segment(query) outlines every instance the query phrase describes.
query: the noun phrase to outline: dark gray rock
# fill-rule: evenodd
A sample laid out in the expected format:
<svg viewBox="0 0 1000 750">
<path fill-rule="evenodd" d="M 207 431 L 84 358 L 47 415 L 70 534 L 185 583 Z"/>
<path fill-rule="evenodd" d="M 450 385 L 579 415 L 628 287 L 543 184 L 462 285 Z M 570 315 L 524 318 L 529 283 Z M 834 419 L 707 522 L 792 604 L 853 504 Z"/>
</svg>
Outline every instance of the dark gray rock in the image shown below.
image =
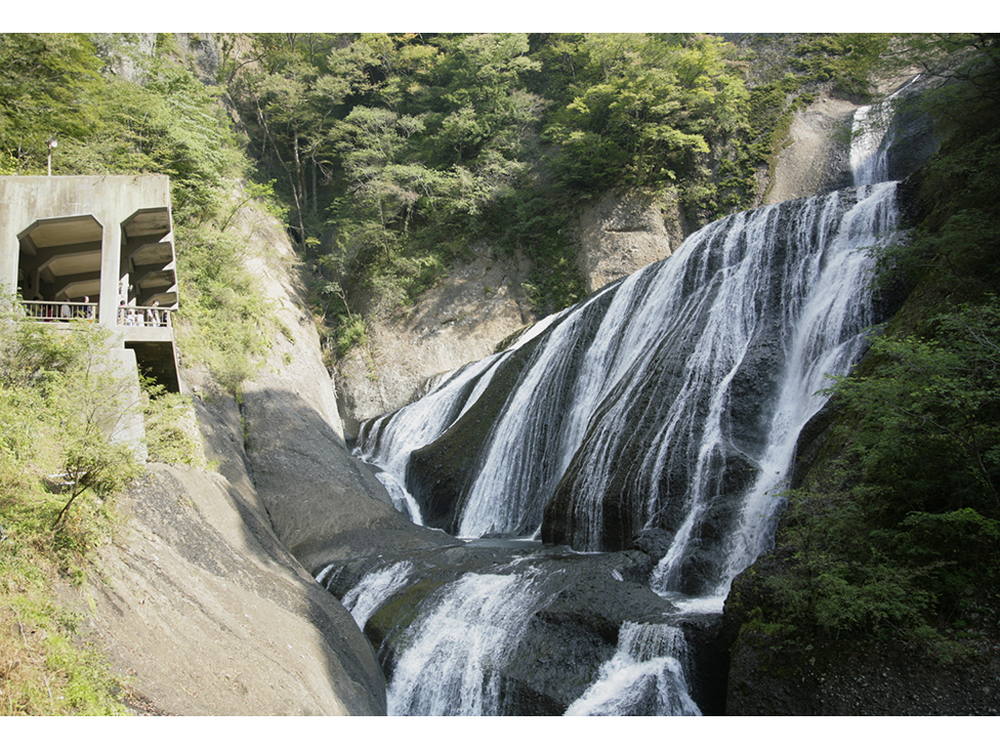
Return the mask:
<svg viewBox="0 0 1000 750">
<path fill-rule="evenodd" d="M 506 573 L 531 569 L 544 588 L 536 610 L 530 614 L 524 635 L 500 668 L 503 713 L 514 715 L 560 715 L 595 679 L 601 664 L 614 655 L 622 622 L 669 622 L 674 608 L 645 585 L 655 560 L 637 551 L 584 556 L 559 547 L 544 547 L 536 543 L 481 542 L 430 549 L 400 556 L 395 553 L 374 556 L 363 561 L 345 560 L 329 573 L 327 588 L 341 598 L 369 571 L 389 565 L 404 557 L 415 564 L 408 585 L 387 599 L 370 617 L 364 631 L 375 647 L 387 679 L 391 679 L 393 665 L 408 641 L 407 630 L 428 607 L 435 606 L 443 587 L 467 573 Z"/>
<path fill-rule="evenodd" d="M 388 537 L 397 549 L 412 549 L 438 545 L 444 541 L 443 535 L 430 529 L 416 526 L 394 509 L 384 489 L 367 466 L 349 454 L 343 442 L 319 412 L 292 392 L 265 388 L 247 392 L 241 412 L 247 425 L 246 451 L 255 486 L 277 535 L 296 558 L 309 570 L 315 572 L 323 564 L 331 560 L 385 546 Z"/>
</svg>

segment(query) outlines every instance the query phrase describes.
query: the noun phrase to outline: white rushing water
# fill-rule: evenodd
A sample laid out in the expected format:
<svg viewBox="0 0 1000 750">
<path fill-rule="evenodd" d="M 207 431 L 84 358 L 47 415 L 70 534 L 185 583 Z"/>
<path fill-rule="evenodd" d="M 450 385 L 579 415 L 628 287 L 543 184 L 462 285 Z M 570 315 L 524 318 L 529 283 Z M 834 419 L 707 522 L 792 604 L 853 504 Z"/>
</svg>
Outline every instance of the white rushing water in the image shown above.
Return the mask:
<svg viewBox="0 0 1000 750">
<path fill-rule="evenodd" d="M 392 677 L 388 689 L 388 711 L 390 715 L 494 715 L 502 713 L 500 670 L 518 643 L 531 615 L 540 606 L 541 590 L 531 571 L 526 573 L 500 574 L 467 573 L 434 596 L 433 602 L 407 630 L 408 645 L 394 663 Z"/>
<path fill-rule="evenodd" d="M 572 455 L 565 445 L 572 437 L 564 431 L 549 431 L 560 403 L 551 391 L 565 388 L 565 380 L 570 377 L 568 354 L 577 343 L 589 308 L 605 295 L 597 294 L 559 321 L 505 405 L 499 420 L 492 428 L 486 453 L 467 496 L 457 535 L 464 538 L 498 534 L 515 534 L 533 530 L 542 522 L 538 496 L 552 490 L 547 484 L 558 479 Z M 558 462 L 554 467 L 543 466 L 530 458 L 539 441 L 545 441 L 547 432 L 564 444 L 547 452 Z M 501 491 L 504 497 L 504 502 L 497 502 Z"/>
<path fill-rule="evenodd" d="M 897 225 L 896 182 L 874 182 L 885 177 L 890 102 L 857 110 L 851 154 L 856 187 L 731 215 L 692 234 L 670 260 L 653 264 L 569 310 L 544 320 L 506 351 L 456 371 L 414 404 L 362 426 L 358 454 L 380 467 L 395 504 L 420 522 L 420 501 L 406 487 L 411 454 L 440 437 L 482 398 L 503 399 L 503 407 L 481 445 L 468 447 L 478 469 L 461 490 L 455 533 L 463 537 L 530 535 L 549 524 L 575 549 L 594 551 L 627 544 L 642 529 L 663 529 L 670 540 L 649 581 L 652 590 L 671 600 L 680 616 L 720 612 L 733 579 L 768 547 L 800 431 L 824 404 L 830 375 L 844 375 L 863 353 L 869 328 L 875 323 L 870 287 L 873 269 L 871 248 L 891 240 Z M 515 649 L 533 613 L 543 606 L 542 588 L 530 573 L 466 574 L 427 599 L 395 659 L 388 695 L 391 714 L 495 714 L 503 711 L 499 670 Z M 698 714 L 688 689 L 686 646 L 680 627 L 624 622 L 614 656 L 601 666 L 595 682 L 567 709 L 569 714 Z M 511 389 L 498 395 L 489 387 L 500 365 L 529 340 L 536 343 Z M 372 592 L 393 586 L 385 569 L 367 585 Z"/>
<path fill-rule="evenodd" d="M 415 565 L 409 561 L 400 561 L 384 568 L 379 568 L 368 573 L 351 589 L 344 595 L 342 602 L 362 630 L 373 613 L 394 594 L 403 588 L 408 582 Z"/>
<path fill-rule="evenodd" d="M 623 622 L 620 629 L 617 650 L 613 657 L 601 666 L 598 677 L 583 695 L 568 707 L 565 715 L 574 716 L 588 715 L 611 716 L 650 715 L 701 715 L 699 708 L 690 697 L 685 675 L 686 670 L 687 648 L 682 630 L 672 625 Z"/>
<path fill-rule="evenodd" d="M 557 316 L 551 315 L 537 322 L 526 331 L 506 350 L 460 368 L 453 373 L 432 377 L 432 385 L 423 397 L 397 411 L 365 422 L 358 437 L 355 455 L 382 468 L 375 476 L 385 487 L 396 509 L 408 515 L 412 522 L 423 525 L 423 520 L 419 505 L 407 489 L 405 483 L 407 466 L 413 451 L 426 445 L 438 437 L 476 402 L 489 384 L 499 365 L 514 352 L 547 329 Z"/>
<path fill-rule="evenodd" d="M 886 139 L 895 109 L 897 99 L 915 84 L 921 76 L 916 76 L 889 96 L 877 103 L 860 107 L 856 110 L 853 118 L 850 153 L 849 157 L 854 186 L 873 184 L 889 180 L 888 157 L 888 149 L 891 144 Z"/>
<path fill-rule="evenodd" d="M 755 560 L 769 542 L 778 496 L 790 467 L 800 430 L 828 399 L 822 390 L 830 385 L 830 376 L 846 374 L 865 348 L 865 333 L 873 321 L 868 287 L 874 264 L 869 248 L 888 239 L 897 222 L 895 202 L 896 182 L 859 188 L 860 200 L 840 218 L 830 238 L 820 238 L 825 251 L 802 257 L 785 281 L 790 290 L 807 290 L 786 308 L 783 326 L 784 362 L 764 444 L 766 448 L 758 461 L 757 478 L 742 498 L 738 522 L 723 544 L 724 565 L 709 598 L 724 599 L 733 578 Z M 650 583 L 661 594 L 674 590 L 688 545 L 687 528 L 682 528 L 666 556 L 660 561 Z M 692 498 L 692 508 L 685 521 L 686 527 L 707 510 L 712 498 L 709 492 Z M 717 426 L 713 442 L 720 443 L 726 437 Z M 701 486 L 710 486 L 711 477 L 699 477 Z M 831 210 L 832 197 L 819 213 Z M 703 443 L 702 452 L 716 448 Z M 819 228 L 830 226 L 828 222 L 819 221 Z"/>
<path fill-rule="evenodd" d="M 676 533 L 666 570 L 677 573 L 714 502 L 735 475 L 761 465 L 780 475 L 768 441 L 784 435 L 791 442 L 818 402 L 811 398 L 826 373 L 844 374 L 863 345 L 862 332 L 871 324 L 869 248 L 894 226 L 894 185 L 864 187 L 737 214 L 696 231 L 669 260 L 652 265 L 564 314 L 549 326 L 506 399 L 498 418 L 478 451 L 477 470 L 461 496 L 456 535 L 463 537 L 532 534 L 541 526 L 546 506 L 561 492 L 568 498 L 561 509 L 570 545 L 583 551 L 607 548 L 609 533 L 623 535 L 611 544 L 627 543 L 642 527 L 670 514 Z M 434 440 L 485 394 L 502 353 L 464 368 L 422 400 L 367 426 L 359 444 L 363 456 L 397 479 L 399 487 L 382 480 L 417 519 L 419 502 L 403 490 L 410 453 Z M 769 415 L 741 414 L 748 396 L 774 412 Z M 607 519 L 607 502 L 613 496 L 622 520 Z M 797 394 L 787 384 L 809 375 Z M 795 399 L 807 401 L 807 408 L 791 414 Z M 745 396 L 747 381 L 760 382 L 758 390 Z M 772 423 L 765 431 L 757 426 L 761 418 Z M 771 362 L 758 364 L 763 352 Z"/>
</svg>

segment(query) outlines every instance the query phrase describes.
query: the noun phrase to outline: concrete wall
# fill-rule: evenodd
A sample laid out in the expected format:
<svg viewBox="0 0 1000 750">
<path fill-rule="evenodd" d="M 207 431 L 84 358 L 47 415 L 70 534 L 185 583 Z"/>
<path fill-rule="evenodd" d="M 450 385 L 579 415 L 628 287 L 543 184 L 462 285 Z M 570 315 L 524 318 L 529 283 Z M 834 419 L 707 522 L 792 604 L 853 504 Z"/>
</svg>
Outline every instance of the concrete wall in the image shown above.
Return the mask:
<svg viewBox="0 0 1000 750">
<path fill-rule="evenodd" d="M 39 219 L 85 215 L 92 215 L 103 227 L 103 253 L 101 271 L 101 294 L 99 320 L 111 326 L 116 314 L 121 243 L 121 224 L 140 209 L 164 207 L 169 212 L 171 208 L 169 178 L 162 175 L 136 175 L 132 176 L 14 176 L 0 177 L 0 293 L 11 295 L 16 292 L 19 249 L 18 235 Z"/>
<path fill-rule="evenodd" d="M 173 330 L 168 328 L 127 328 L 117 324 L 120 279 L 122 275 L 122 225 L 140 210 L 165 208 L 169 219 L 171 208 L 169 178 L 162 175 L 138 175 L 134 176 L 0 176 L 0 295 L 16 294 L 21 234 L 38 220 L 75 216 L 92 216 L 102 227 L 101 279 L 98 321 L 115 332 L 103 362 L 110 372 L 128 382 L 126 399 L 138 402 L 140 395 L 135 351 L 124 348 L 124 341 L 155 341 L 172 348 Z M 112 438 L 132 446 L 140 459 L 145 459 L 144 426 L 141 413 L 135 412 L 120 424 L 111 426 Z M 172 223 L 171 231 L 160 241 L 172 244 Z M 176 368 L 175 355 L 171 351 L 171 359 Z"/>
<path fill-rule="evenodd" d="M 145 421 L 140 407 L 141 401 L 141 393 L 135 352 L 125 348 L 115 348 L 110 350 L 104 363 L 110 374 L 121 381 L 123 387 L 120 396 L 123 415 L 115 425 L 108 425 L 111 439 L 115 442 L 127 445 L 133 450 L 137 460 L 145 462 L 148 456 L 145 440 Z"/>
</svg>

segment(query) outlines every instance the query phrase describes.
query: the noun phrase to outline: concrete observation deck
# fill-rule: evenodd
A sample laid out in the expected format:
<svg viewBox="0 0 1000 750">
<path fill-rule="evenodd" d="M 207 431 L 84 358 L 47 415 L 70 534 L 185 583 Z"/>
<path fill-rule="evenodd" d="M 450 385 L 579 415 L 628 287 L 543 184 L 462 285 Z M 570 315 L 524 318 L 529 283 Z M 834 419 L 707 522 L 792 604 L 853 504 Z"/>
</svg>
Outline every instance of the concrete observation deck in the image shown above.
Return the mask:
<svg viewBox="0 0 1000 750">
<path fill-rule="evenodd" d="M 171 314 L 177 308 L 178 296 L 169 179 L 164 175 L 102 176 L 0 176 L 0 294 L 6 297 L 20 296 L 27 317 L 56 324 L 79 318 L 91 320 L 114 331 L 115 348 L 126 351 L 126 359 L 173 391 L 180 390 Z"/>
</svg>

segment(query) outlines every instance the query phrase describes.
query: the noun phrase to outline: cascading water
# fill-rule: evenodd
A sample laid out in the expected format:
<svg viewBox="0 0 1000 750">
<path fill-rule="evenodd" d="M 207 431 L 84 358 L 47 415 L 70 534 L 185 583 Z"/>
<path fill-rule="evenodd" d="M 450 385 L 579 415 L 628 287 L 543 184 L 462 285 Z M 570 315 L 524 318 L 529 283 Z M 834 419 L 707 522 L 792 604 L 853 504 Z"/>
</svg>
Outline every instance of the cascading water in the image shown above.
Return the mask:
<svg viewBox="0 0 1000 750">
<path fill-rule="evenodd" d="M 863 344 L 860 334 L 872 323 L 867 285 L 871 266 L 866 250 L 894 225 L 894 189 L 890 186 L 851 189 L 738 214 L 711 224 L 690 237 L 673 258 L 650 266 L 563 315 L 542 334 L 489 434 L 478 449 L 477 468 L 461 498 L 456 531 L 462 537 L 532 534 L 541 524 L 543 537 L 584 551 L 624 547 L 646 525 L 675 529 L 669 578 L 680 576 L 695 550 L 705 572 L 685 586 L 692 595 L 714 590 L 724 562 L 718 549 L 692 549 L 706 530 L 723 537 L 737 524 L 741 501 L 763 462 L 774 472 L 770 446 L 780 432 L 793 442 L 802 418 L 783 428 L 786 415 L 773 424 L 776 405 L 798 399 L 790 384 L 810 372 L 820 379 L 799 385 L 817 390 L 825 373 L 843 374 Z M 407 451 L 462 421 L 474 377 L 488 375 L 500 354 L 463 370 L 428 397 L 392 415 L 385 426 L 374 425 L 363 435 L 364 455 L 391 473 L 394 446 L 405 439 Z M 420 440 L 403 426 L 420 414 L 428 414 Z M 488 386 L 472 390 L 474 397 L 495 396 Z M 818 406 L 812 404 L 801 413 L 806 419 Z"/>
<path fill-rule="evenodd" d="M 468 573 L 442 590 L 420 618 L 409 629 L 410 643 L 393 665 L 393 673 L 388 689 L 388 710 L 391 715 L 494 715 L 502 713 L 500 670 L 517 644 L 522 631 L 544 595 L 536 575 L 530 570 L 522 573 L 496 574 Z"/>
<path fill-rule="evenodd" d="M 829 384 L 829 375 L 844 375 L 865 348 L 865 330 L 873 323 L 871 299 L 867 290 L 873 263 L 868 248 L 883 239 L 896 226 L 895 182 L 858 189 L 859 201 L 833 223 L 829 216 L 838 212 L 836 192 L 807 208 L 816 212 L 812 231 L 800 237 L 816 242 L 814 251 L 786 260 L 782 283 L 778 349 L 782 364 L 761 442 L 765 449 L 753 456 L 757 475 L 741 499 L 734 521 L 729 523 L 716 556 L 719 566 L 713 579 L 705 581 L 698 591 L 721 603 L 733 579 L 766 548 L 777 499 L 773 492 L 780 487 L 789 468 L 800 431 L 827 399 L 821 390 Z M 689 490 L 690 508 L 667 555 L 661 560 L 650 584 L 661 593 L 682 589 L 684 565 L 694 545 L 689 533 L 708 512 L 718 496 L 717 479 L 709 474 L 699 476 L 696 471 L 695 493 Z M 707 453 L 718 454 L 732 437 L 726 428 L 725 385 L 713 401 L 710 417 L 714 430 L 701 444 L 699 459 Z M 660 450 L 654 461 L 646 460 L 646 471 L 664 471 L 667 451 Z"/>
<path fill-rule="evenodd" d="M 414 568 L 413 562 L 408 561 L 400 561 L 384 568 L 377 569 L 365 575 L 342 599 L 342 603 L 349 611 L 362 631 L 370 616 L 387 600 L 406 585 Z"/>
<path fill-rule="evenodd" d="M 856 168 L 855 187 L 728 216 L 692 234 L 672 258 L 651 265 L 581 303 L 536 325 L 510 349 L 457 371 L 417 402 L 362 426 L 357 452 L 382 469 L 391 494 L 417 520 L 428 502 L 426 472 L 439 470 L 434 447 L 463 431 L 481 402 L 504 403 L 478 444 L 462 443 L 472 470 L 452 483 L 452 532 L 463 537 L 536 535 L 583 550 L 621 549 L 643 530 L 657 529 L 670 540 L 648 584 L 673 605 L 674 616 L 719 612 L 732 582 L 769 544 L 778 502 L 802 427 L 824 404 L 829 375 L 844 375 L 864 350 L 866 330 L 875 322 L 869 286 L 873 263 L 869 249 L 890 237 L 896 226 L 895 183 L 867 184 L 884 174 L 887 116 L 878 106 L 858 111 L 851 161 Z M 406 645 L 394 661 L 389 703 L 392 713 L 495 713 L 501 711 L 499 672 L 542 600 L 536 579 L 523 573 L 469 574 L 441 589 L 407 631 Z M 620 629 L 617 652 L 601 666 L 595 681 L 570 707 L 569 713 L 698 713 L 687 688 L 684 637 L 680 627 L 626 622 Z M 531 342 L 529 354 L 516 361 L 512 353 Z"/>
<path fill-rule="evenodd" d="M 889 179 L 888 152 L 889 143 L 885 142 L 895 108 L 897 98 L 901 96 L 920 79 L 918 75 L 884 99 L 876 104 L 859 107 L 855 112 L 852 125 L 850 160 L 854 186 L 878 183 Z"/>
<path fill-rule="evenodd" d="M 437 438 L 478 399 L 488 385 L 498 366 L 515 351 L 546 329 L 556 316 L 549 316 L 533 325 L 519 337 L 512 346 L 502 352 L 460 368 L 450 375 L 436 376 L 437 384 L 425 396 L 400 410 L 365 422 L 359 432 L 355 454 L 364 460 L 383 468 L 375 476 L 386 488 L 395 508 L 408 515 L 414 523 L 424 524 L 420 506 L 407 489 L 405 484 L 408 462 L 413 451 Z"/>
<path fill-rule="evenodd" d="M 601 666 L 597 679 L 589 689 L 567 709 L 566 715 L 596 715 L 617 716 L 640 715 L 701 715 L 699 708 L 690 697 L 685 675 L 685 663 L 687 659 L 687 645 L 681 628 L 665 624 L 645 624 L 626 622 L 620 627 L 617 651 L 611 659 Z"/>
</svg>

